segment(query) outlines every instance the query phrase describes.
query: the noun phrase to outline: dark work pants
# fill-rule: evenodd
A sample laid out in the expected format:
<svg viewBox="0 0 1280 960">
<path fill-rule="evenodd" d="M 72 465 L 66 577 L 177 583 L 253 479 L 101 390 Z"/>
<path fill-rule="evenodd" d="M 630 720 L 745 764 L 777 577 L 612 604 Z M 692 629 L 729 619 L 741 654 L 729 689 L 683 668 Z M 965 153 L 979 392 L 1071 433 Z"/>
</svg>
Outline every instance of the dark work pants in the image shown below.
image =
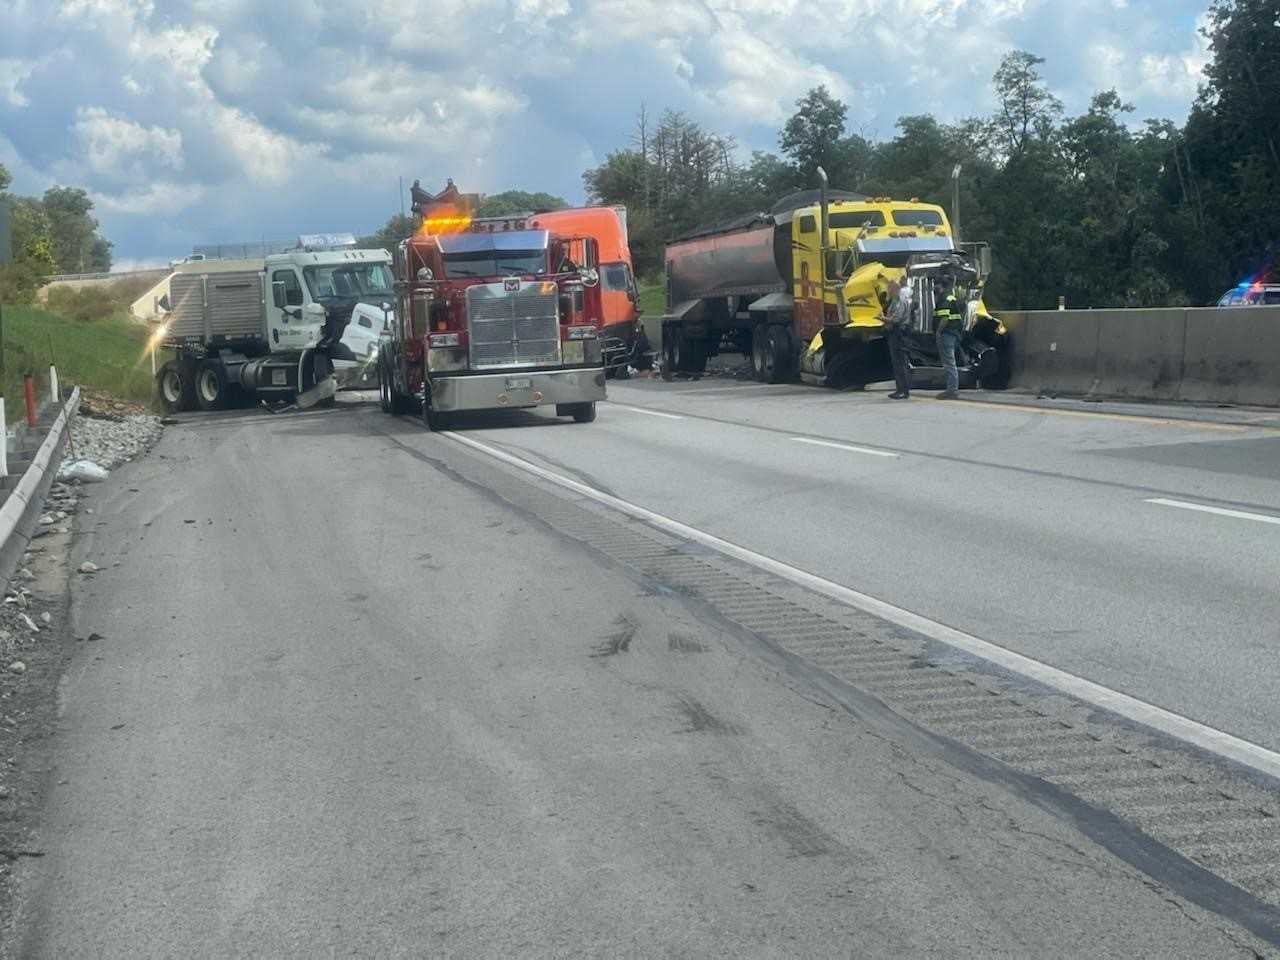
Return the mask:
<svg viewBox="0 0 1280 960">
<path fill-rule="evenodd" d="M 940 356 L 944 370 L 945 380 L 945 391 L 949 394 L 957 394 L 959 387 L 957 360 L 957 354 L 960 344 L 960 334 L 958 328 L 952 325 L 937 332 L 936 337 Z"/>
<path fill-rule="evenodd" d="M 907 359 L 905 346 L 906 332 L 900 327 L 895 325 L 889 327 L 887 331 L 887 339 L 897 392 L 907 394 L 910 390 L 910 377 L 907 365 Z"/>
</svg>

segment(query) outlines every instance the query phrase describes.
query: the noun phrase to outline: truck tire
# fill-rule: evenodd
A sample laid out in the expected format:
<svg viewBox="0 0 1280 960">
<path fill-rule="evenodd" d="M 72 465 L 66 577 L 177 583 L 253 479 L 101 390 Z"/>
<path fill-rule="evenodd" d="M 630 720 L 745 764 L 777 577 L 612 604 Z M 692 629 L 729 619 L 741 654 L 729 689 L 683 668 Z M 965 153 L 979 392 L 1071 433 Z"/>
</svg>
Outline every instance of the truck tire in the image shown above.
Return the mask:
<svg viewBox="0 0 1280 960">
<path fill-rule="evenodd" d="M 381 412 L 390 414 L 393 409 L 390 378 L 385 363 L 378 363 L 378 370 L 379 400 Z"/>
<path fill-rule="evenodd" d="M 193 383 L 187 368 L 176 360 L 169 360 L 162 365 L 156 375 L 156 391 L 158 403 L 163 411 L 167 413 L 179 412 L 191 409 L 194 405 Z"/>
<path fill-rule="evenodd" d="M 776 384 L 787 382 L 792 376 L 792 353 L 790 331 L 786 328 L 776 324 L 768 327 L 765 357 L 765 383 Z"/>
<path fill-rule="evenodd" d="M 767 326 L 763 323 L 758 323 L 753 326 L 751 334 L 751 345 L 749 354 L 752 372 L 754 379 L 760 382 L 765 382 L 765 353 L 767 345 Z"/>
<path fill-rule="evenodd" d="M 207 411 L 222 409 L 226 403 L 227 393 L 227 385 L 226 376 L 221 364 L 217 362 L 202 363 L 196 370 L 194 387 L 197 403 L 202 410 Z"/>
<path fill-rule="evenodd" d="M 674 341 L 674 365 L 677 371 L 696 374 L 700 374 L 705 371 L 707 354 L 705 341 L 682 334 Z"/>
<path fill-rule="evenodd" d="M 597 413 L 597 405 L 595 401 L 589 402 L 563 405 L 566 409 L 566 413 L 570 414 L 576 423 L 590 423 L 595 421 Z"/>
<path fill-rule="evenodd" d="M 400 416 L 420 412 L 415 398 L 400 393 L 396 388 L 394 378 L 391 378 L 388 384 L 388 388 L 390 407 L 390 413 L 396 416 Z"/>
</svg>

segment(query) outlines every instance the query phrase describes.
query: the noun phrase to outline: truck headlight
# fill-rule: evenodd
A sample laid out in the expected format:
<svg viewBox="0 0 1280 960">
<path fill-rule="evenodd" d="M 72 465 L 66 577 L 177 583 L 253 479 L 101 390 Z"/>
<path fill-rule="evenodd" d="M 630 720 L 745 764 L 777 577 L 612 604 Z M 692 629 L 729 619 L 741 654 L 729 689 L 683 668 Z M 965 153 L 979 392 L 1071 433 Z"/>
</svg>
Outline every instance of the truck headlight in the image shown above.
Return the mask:
<svg viewBox="0 0 1280 960">
<path fill-rule="evenodd" d="M 429 346 L 434 349 L 448 347 L 456 347 L 460 345 L 460 334 L 456 333 L 445 333 L 441 334 L 432 334 L 429 338 Z"/>
<path fill-rule="evenodd" d="M 573 326 L 568 328 L 568 340 L 581 340 L 592 339 L 597 336 L 597 329 L 593 326 Z"/>
</svg>

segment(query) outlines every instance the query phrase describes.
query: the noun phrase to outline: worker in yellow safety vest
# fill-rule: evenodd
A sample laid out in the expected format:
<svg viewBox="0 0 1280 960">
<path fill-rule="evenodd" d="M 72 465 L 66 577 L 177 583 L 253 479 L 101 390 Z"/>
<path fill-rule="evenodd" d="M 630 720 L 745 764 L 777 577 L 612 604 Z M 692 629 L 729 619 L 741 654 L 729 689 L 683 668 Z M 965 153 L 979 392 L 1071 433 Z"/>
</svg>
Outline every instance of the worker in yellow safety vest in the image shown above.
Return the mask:
<svg viewBox="0 0 1280 960">
<path fill-rule="evenodd" d="M 936 396 L 940 399 L 958 399 L 959 382 L 957 363 L 957 357 L 965 320 L 965 304 L 954 277 L 945 274 L 938 277 L 934 285 L 934 324 L 939 355 L 943 364 L 945 379 L 945 390 Z"/>
</svg>

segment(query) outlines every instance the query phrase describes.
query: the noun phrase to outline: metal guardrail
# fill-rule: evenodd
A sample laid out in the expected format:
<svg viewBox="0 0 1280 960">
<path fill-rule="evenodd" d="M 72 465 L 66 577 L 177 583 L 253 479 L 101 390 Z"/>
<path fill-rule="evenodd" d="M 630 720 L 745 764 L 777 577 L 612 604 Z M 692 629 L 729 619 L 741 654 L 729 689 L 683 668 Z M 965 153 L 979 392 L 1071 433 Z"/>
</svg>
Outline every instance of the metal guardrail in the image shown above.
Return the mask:
<svg viewBox="0 0 1280 960">
<path fill-rule="evenodd" d="M 44 283 L 106 279 L 121 279 L 130 277 L 171 272 L 172 268 L 162 266 L 146 269 L 130 271 L 58 275 L 54 275 L 43 278 Z"/>
<path fill-rule="evenodd" d="M 16 569 L 29 540 L 30 529 L 43 504 L 43 499 L 56 474 L 70 423 L 80 405 L 80 390 L 77 385 L 49 426 L 49 430 L 32 459 L 0 506 L 0 579 L 7 581 Z"/>
</svg>

